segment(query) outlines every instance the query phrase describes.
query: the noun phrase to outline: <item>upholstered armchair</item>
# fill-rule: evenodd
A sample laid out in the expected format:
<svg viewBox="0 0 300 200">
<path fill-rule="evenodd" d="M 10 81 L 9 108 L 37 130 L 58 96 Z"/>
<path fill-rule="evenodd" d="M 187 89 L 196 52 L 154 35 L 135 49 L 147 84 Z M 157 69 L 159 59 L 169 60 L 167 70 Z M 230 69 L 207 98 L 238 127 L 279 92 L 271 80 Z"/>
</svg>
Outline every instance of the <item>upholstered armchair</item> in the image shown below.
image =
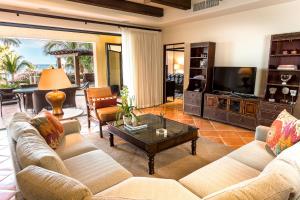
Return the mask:
<svg viewBox="0 0 300 200">
<path fill-rule="evenodd" d="M 105 87 L 101 88 L 89 88 L 85 90 L 84 90 L 86 101 L 87 108 L 88 124 L 89 129 L 90 127 L 90 123 L 91 121 L 95 121 L 99 123 L 100 137 L 103 138 L 102 126 L 106 124 L 106 122 L 115 121 L 116 119 L 117 114 L 120 110 L 117 106 L 117 100 L 116 96 L 113 96 L 112 92 L 110 87 Z"/>
</svg>

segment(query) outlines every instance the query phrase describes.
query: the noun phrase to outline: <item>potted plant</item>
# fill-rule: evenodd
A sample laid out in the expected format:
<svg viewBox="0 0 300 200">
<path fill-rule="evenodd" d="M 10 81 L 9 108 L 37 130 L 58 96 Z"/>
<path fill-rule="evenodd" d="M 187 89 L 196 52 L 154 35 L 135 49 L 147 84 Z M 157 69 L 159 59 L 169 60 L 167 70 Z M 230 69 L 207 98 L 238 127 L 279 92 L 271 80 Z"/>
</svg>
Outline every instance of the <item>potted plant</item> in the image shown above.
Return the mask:
<svg viewBox="0 0 300 200">
<path fill-rule="evenodd" d="M 121 111 L 121 112 L 118 113 L 118 117 L 117 117 L 120 121 L 121 116 L 123 116 L 123 122 L 125 123 L 123 124 L 136 126 L 138 122 L 138 118 L 134 112 L 133 112 L 135 107 L 133 105 L 133 97 L 129 97 L 129 94 L 128 87 L 124 86 L 122 90 L 120 91 L 121 97 L 121 103 L 119 104 L 118 105 Z"/>
</svg>

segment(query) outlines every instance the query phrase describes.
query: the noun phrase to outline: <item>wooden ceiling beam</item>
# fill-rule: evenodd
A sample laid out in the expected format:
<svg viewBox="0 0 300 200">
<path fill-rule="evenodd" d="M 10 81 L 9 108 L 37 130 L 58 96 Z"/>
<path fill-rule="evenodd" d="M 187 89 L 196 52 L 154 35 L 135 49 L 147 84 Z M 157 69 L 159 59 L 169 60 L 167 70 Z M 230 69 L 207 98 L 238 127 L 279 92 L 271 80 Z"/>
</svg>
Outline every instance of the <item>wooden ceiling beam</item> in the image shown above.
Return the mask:
<svg viewBox="0 0 300 200">
<path fill-rule="evenodd" d="M 128 1 L 124 0 L 66 0 L 69 1 L 83 4 L 101 7 L 111 9 L 117 10 L 134 13 L 150 16 L 157 17 L 163 17 L 165 11 L 161 8 L 151 6 L 143 4 Z"/>
<path fill-rule="evenodd" d="M 145 3 L 150 3 L 150 2 L 168 6 L 180 9 L 185 10 L 191 9 L 191 0 L 145 0 Z"/>
</svg>

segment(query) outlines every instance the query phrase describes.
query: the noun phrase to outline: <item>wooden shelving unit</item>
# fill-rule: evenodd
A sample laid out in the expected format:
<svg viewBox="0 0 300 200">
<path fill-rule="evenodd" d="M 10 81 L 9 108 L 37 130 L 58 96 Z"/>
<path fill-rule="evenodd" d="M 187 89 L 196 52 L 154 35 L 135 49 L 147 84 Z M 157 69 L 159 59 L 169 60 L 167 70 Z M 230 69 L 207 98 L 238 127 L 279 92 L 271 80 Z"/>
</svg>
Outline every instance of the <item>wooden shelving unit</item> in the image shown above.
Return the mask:
<svg viewBox="0 0 300 200">
<path fill-rule="evenodd" d="M 288 110 L 290 113 L 294 114 L 294 107 L 299 98 L 298 98 L 300 90 L 300 33 L 290 33 L 286 34 L 282 34 L 274 35 L 271 38 L 271 44 L 270 51 L 267 84 L 265 95 L 265 99 L 260 102 L 260 107 L 259 111 L 258 120 L 259 124 L 263 125 L 270 126 L 273 120 L 277 117 L 280 112 L 284 109 Z M 281 65 L 294 65 L 298 67 L 294 70 L 277 69 Z M 281 76 L 283 75 L 290 75 L 293 77 L 284 85 Z M 290 92 L 292 90 L 297 91 L 296 97 L 292 97 Z M 270 92 L 270 88 L 276 88 L 276 92 L 274 96 Z M 289 90 L 289 94 L 283 94 L 283 89 Z M 273 100 L 273 102 L 269 102 Z"/>
<path fill-rule="evenodd" d="M 200 43 L 191 43 L 190 67 L 189 84 L 188 89 L 184 93 L 184 112 L 198 116 L 202 116 L 203 108 L 203 100 L 205 92 L 210 92 L 212 88 L 212 78 L 215 56 L 215 52 L 216 44 L 212 42 L 204 42 Z"/>
</svg>

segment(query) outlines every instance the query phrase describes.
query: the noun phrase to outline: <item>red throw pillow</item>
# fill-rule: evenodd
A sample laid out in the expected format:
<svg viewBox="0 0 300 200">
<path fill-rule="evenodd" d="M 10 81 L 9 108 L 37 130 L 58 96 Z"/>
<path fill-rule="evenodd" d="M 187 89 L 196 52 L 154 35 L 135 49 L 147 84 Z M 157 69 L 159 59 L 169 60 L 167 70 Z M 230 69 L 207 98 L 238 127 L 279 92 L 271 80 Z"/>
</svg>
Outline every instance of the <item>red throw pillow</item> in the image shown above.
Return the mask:
<svg viewBox="0 0 300 200">
<path fill-rule="evenodd" d="M 270 131 L 268 132 L 267 139 L 267 144 L 269 148 L 273 151 L 275 155 L 279 155 L 282 151 L 292 146 L 298 142 L 300 141 L 300 121 L 290 114 L 285 110 L 281 112 L 277 118 L 272 124 Z"/>
<path fill-rule="evenodd" d="M 56 149 L 59 145 L 64 135 L 64 130 L 63 126 L 57 118 L 49 112 L 47 111 L 41 111 L 38 115 L 31 119 L 31 124 L 36 128 L 37 128 L 41 135 L 45 139 L 47 143 L 51 148 Z"/>
<path fill-rule="evenodd" d="M 113 97 L 109 97 L 107 98 L 93 99 L 93 103 L 95 108 L 97 109 L 99 108 L 103 108 L 112 106 L 116 106 L 117 104 L 117 98 Z"/>
</svg>

